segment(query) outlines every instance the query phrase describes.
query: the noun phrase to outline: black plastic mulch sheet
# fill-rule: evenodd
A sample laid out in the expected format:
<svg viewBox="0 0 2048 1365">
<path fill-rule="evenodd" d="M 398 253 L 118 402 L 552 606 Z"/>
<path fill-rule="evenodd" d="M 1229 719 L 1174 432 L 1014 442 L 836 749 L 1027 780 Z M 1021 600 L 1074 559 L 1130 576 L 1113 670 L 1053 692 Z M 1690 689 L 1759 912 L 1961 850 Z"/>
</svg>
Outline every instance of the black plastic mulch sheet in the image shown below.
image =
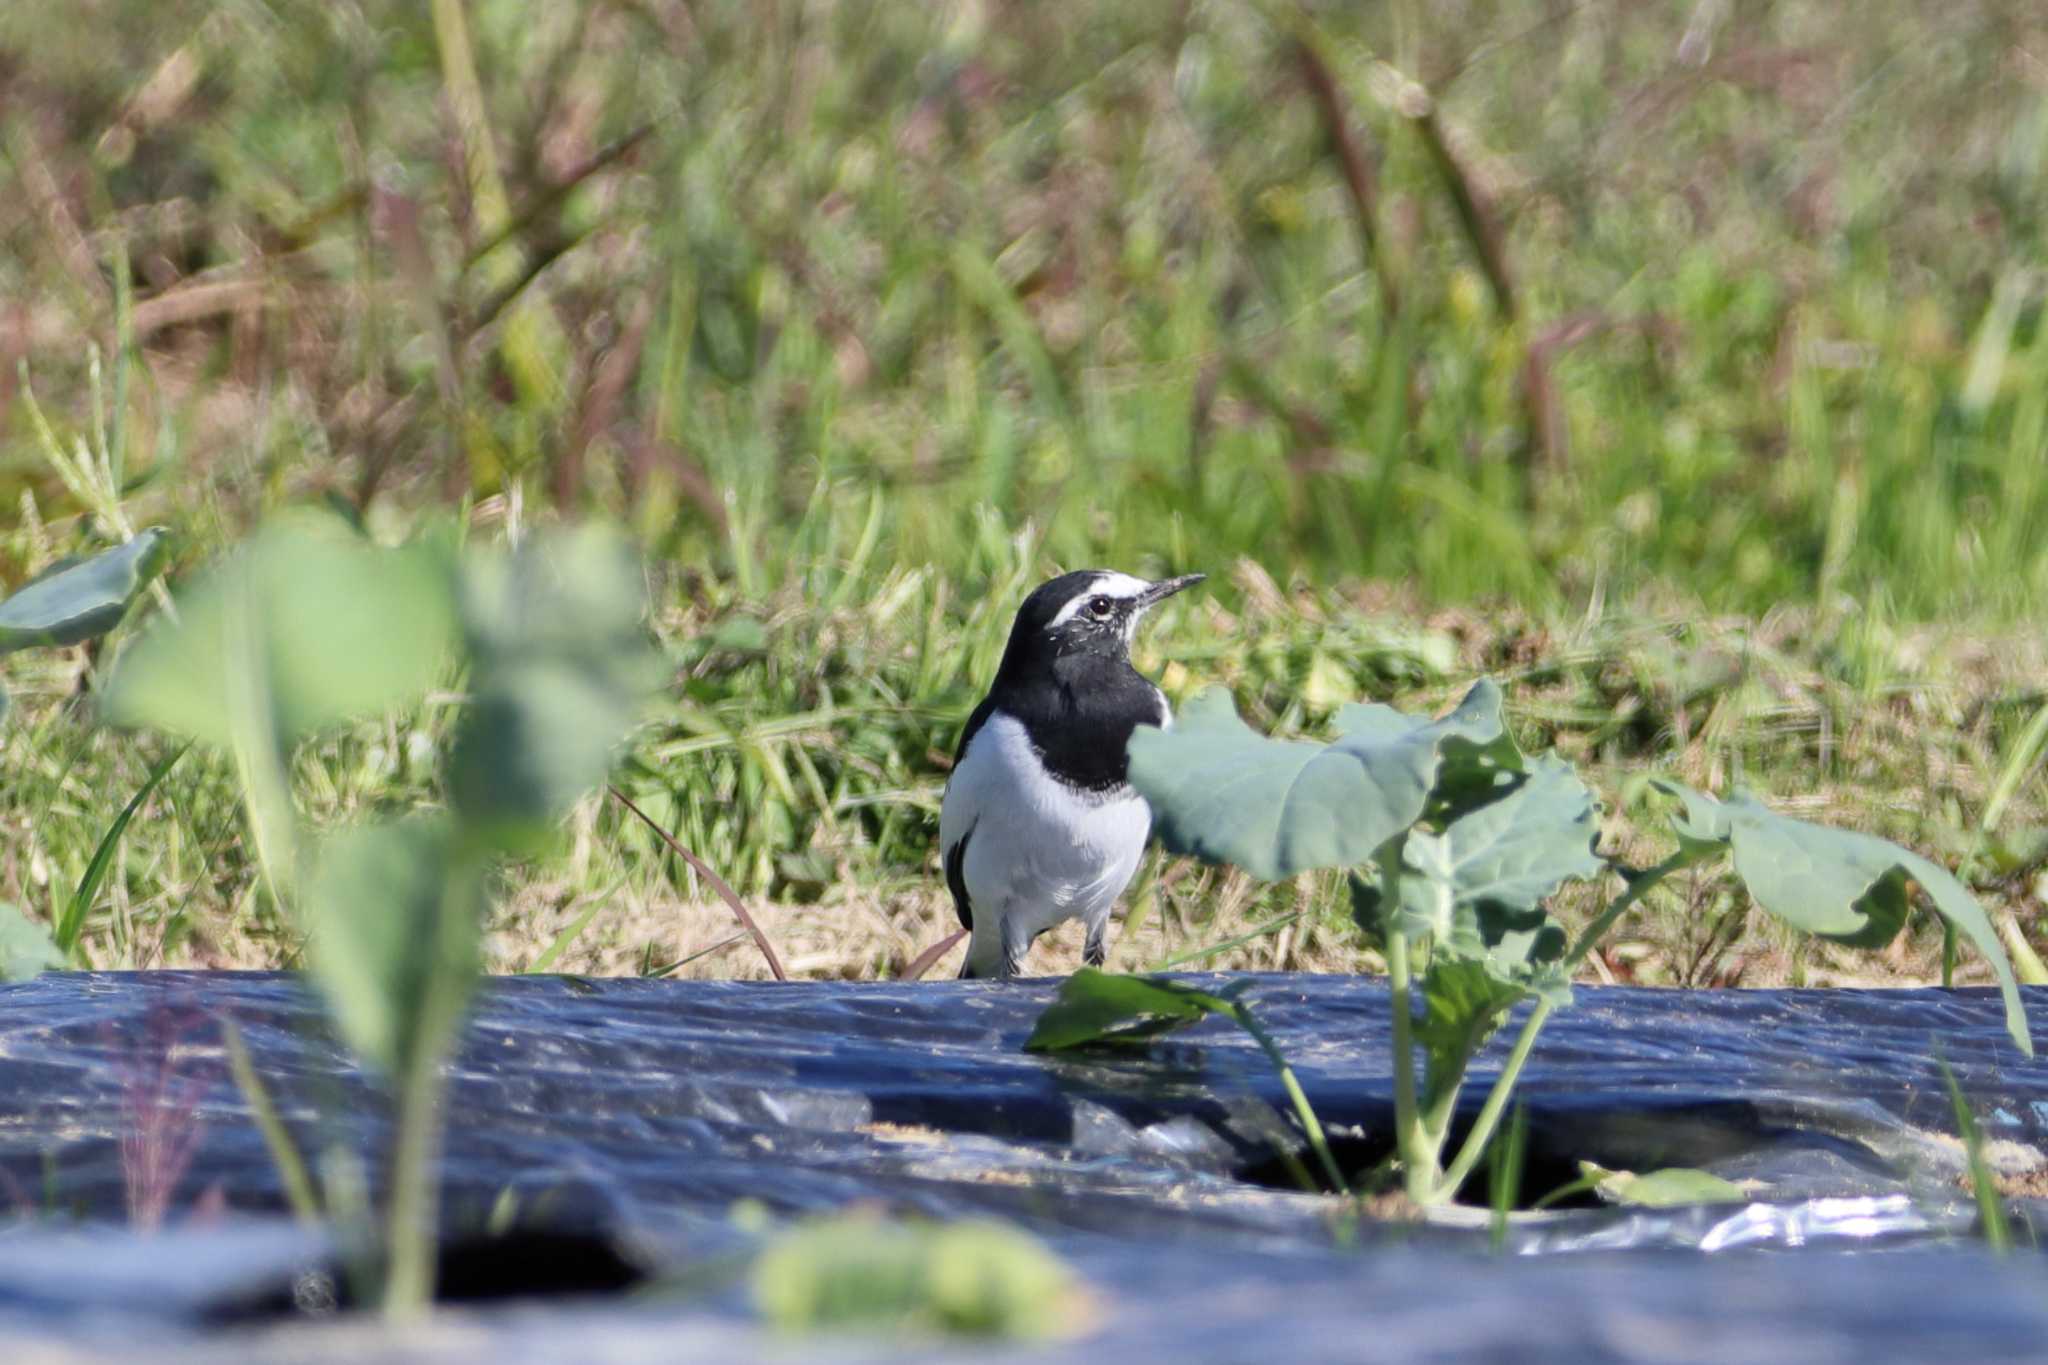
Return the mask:
<svg viewBox="0 0 2048 1365">
<path fill-rule="evenodd" d="M 1524 1077 L 1532 1152 L 1524 1192 L 1568 1179 L 1579 1157 L 1621 1170 L 1691 1164 L 1746 1183 L 1750 1204 L 1670 1210 L 1576 1209 L 1516 1223 L 1502 1257 L 1488 1257 L 1486 1223 L 1337 1227 L 1331 1200 L 1272 1187 L 1277 1146 L 1299 1144 L 1278 1083 L 1254 1044 L 1220 1020 L 1127 1054 L 1042 1058 L 1020 1047 L 1057 983 L 720 983 L 520 978 L 491 981 L 478 1003 L 451 1086 L 445 1171 L 448 1224 L 599 1231 L 657 1272 L 745 1246 L 726 1214 L 743 1198 L 790 1216 L 864 1203 L 932 1217 L 1001 1216 L 1044 1236 L 1095 1285 L 1103 1314 L 1088 1338 L 1025 1352 L 1034 1358 L 1251 1359 L 1282 1341 L 1301 1359 L 1737 1359 L 1906 1356 L 1969 1348 L 1977 1359 L 2032 1358 L 2048 1347 L 2048 1265 L 2031 1254 L 1994 1264 L 1977 1244 L 1940 1058 L 1947 1059 L 2007 1174 L 2034 1170 L 2048 1144 L 2048 1067 L 2016 1051 L 1993 991 L 1686 992 L 1587 988 L 1549 1024 Z M 233 1218 L 283 1209 L 276 1173 L 221 1053 L 220 1020 L 233 1019 L 302 1150 L 351 1150 L 375 1165 L 388 1113 L 293 977 L 267 974 L 54 974 L 0 990 L 0 1202 L 37 1217 L 0 1234 L 0 1357 L 13 1331 L 90 1354 L 145 1332 L 166 1352 L 276 1351 L 278 1340 L 220 1326 L 227 1308 L 305 1259 Z M 1348 1160 L 1362 1165 L 1384 1148 L 1391 1109 L 1384 986 L 1358 977 L 1258 976 L 1249 999 L 1273 1029 Z M 592 1361 L 644 1331 L 670 1343 L 750 1339 L 743 1299 L 730 1292 L 703 1303 L 495 1310 L 471 1323 L 498 1359 L 546 1359 L 550 1339 Z M 846 1342 L 793 1348 L 793 1359 L 938 1359 L 952 1352 Z M 166 1224 L 169 1241 L 51 1232 L 49 1216 Z M 1478 1065 L 1464 1108 L 1476 1110 L 1513 1024 Z M 66 1255 L 130 1274 L 52 1276 Z M 423 1337 L 389 1358 L 453 1359 Z M 2048 991 L 2027 992 L 2045 1043 Z M 151 1280 L 173 1262 L 184 1277 L 176 1288 Z"/>
</svg>

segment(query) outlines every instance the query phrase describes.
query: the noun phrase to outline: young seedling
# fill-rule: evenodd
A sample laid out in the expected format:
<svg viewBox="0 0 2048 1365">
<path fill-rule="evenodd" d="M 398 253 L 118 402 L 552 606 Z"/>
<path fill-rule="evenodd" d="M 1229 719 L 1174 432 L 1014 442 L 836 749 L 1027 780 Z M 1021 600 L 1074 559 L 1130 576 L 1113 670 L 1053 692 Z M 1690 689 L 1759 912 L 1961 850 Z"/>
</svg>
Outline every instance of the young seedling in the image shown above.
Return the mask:
<svg viewBox="0 0 2048 1365">
<path fill-rule="evenodd" d="M 1719 801 L 1665 779 L 1656 784 L 1681 802 L 1674 853 L 1648 870 L 1630 870 L 1596 853 L 1598 806 L 1592 790 L 1556 755 L 1525 756 L 1507 731 L 1499 687 L 1484 679 L 1443 719 L 1429 720 L 1377 705 L 1343 707 L 1329 744 L 1269 739 L 1243 725 L 1225 693 L 1213 690 L 1188 705 L 1173 730 L 1141 728 L 1130 742 L 1130 780 L 1152 803 L 1160 836 L 1169 847 L 1276 881 L 1315 868 L 1350 868 L 1355 919 L 1386 957 L 1390 990 L 1396 1152 L 1407 1196 L 1424 1207 L 1453 1199 L 1486 1151 L 1543 1025 L 1570 997 L 1570 975 L 1623 915 L 1673 872 L 1725 854 L 1757 905 L 1807 932 L 1858 947 L 1882 947 L 1903 927 L 1912 885 L 1990 961 L 2004 994 L 2008 1032 L 2026 1055 L 2033 1049 L 2012 972 L 1986 914 L 1948 871 L 1888 841 L 1783 817 L 1744 794 Z M 1445 1157 L 1470 1061 L 1512 1010 L 1530 1005 L 1519 1034 L 1460 1148 Z M 1622 888 L 1574 942 L 1545 905 L 1562 883 L 1611 874 Z M 1063 992 L 1105 1000 L 1097 983 L 1077 976 Z M 1118 1027 L 1103 1011 L 1100 1032 Z"/>
<path fill-rule="evenodd" d="M 179 621 L 161 623 L 125 657 L 109 690 L 115 719 L 178 731 L 233 754 L 265 879 L 274 898 L 294 911 L 308 938 L 310 974 L 344 1039 L 393 1088 L 396 1104 L 381 1252 L 383 1308 L 394 1317 L 420 1312 L 433 1298 L 437 1164 L 445 1067 L 476 982 L 491 871 L 503 858 L 545 852 L 567 807 L 603 780 L 614 747 L 657 678 L 644 627 L 640 569 L 626 546 L 593 531 L 534 538 L 515 552 L 467 551 L 429 541 L 400 550 L 379 549 L 330 521 L 298 518 L 268 527 L 183 594 Z M 448 807 L 313 839 L 296 815 L 287 774 L 299 740 L 357 717 L 415 703 L 458 654 L 467 662 L 469 696 L 447 769 Z"/>
</svg>

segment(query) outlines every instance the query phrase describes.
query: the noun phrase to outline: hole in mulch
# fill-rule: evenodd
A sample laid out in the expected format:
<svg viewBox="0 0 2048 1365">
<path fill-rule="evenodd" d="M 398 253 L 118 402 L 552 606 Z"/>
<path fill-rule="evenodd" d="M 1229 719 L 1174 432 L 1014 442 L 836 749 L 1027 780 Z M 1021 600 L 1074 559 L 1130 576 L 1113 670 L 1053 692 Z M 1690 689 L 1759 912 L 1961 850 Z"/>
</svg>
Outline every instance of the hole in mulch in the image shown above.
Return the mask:
<svg viewBox="0 0 2048 1365">
<path fill-rule="evenodd" d="M 593 1233 L 515 1230 L 499 1236 L 467 1238 L 446 1243 L 439 1250 L 436 1301 L 440 1304 L 485 1304 L 513 1300 L 558 1297 L 595 1297 L 619 1294 L 645 1283 L 648 1270 L 626 1258 L 613 1238 Z M 215 1317 L 222 1323 L 247 1324 L 286 1318 L 323 1317 L 375 1307 L 359 1298 L 346 1265 L 337 1263 L 312 1266 L 293 1276 L 289 1284 L 223 1308 Z"/>
<path fill-rule="evenodd" d="M 1577 1181 L 1581 1177 L 1575 1160 L 1543 1149 L 1539 1143 L 1530 1142 L 1516 1186 L 1515 1210 L 1526 1209 L 1550 1192 Z M 1356 1193 L 1371 1195 L 1381 1192 L 1373 1188 L 1373 1174 L 1394 1154 L 1391 1135 L 1332 1136 L 1331 1153 Z M 1277 1155 L 1238 1169 L 1238 1178 L 1255 1186 L 1292 1192 L 1303 1189 L 1293 1167 Z M 1493 1207 L 1490 1164 L 1482 1161 L 1467 1179 L 1457 1201 L 1461 1204 L 1484 1208 Z M 1591 1191 L 1579 1191 L 1547 1206 L 1554 1209 L 1596 1208 L 1605 1206 Z M 1305 1146 L 1298 1153 L 1300 1163 L 1317 1181 L 1318 1190 L 1331 1193 L 1314 1152 Z M 1455 1153 L 1464 1135 L 1456 1131 L 1445 1149 Z"/>
</svg>

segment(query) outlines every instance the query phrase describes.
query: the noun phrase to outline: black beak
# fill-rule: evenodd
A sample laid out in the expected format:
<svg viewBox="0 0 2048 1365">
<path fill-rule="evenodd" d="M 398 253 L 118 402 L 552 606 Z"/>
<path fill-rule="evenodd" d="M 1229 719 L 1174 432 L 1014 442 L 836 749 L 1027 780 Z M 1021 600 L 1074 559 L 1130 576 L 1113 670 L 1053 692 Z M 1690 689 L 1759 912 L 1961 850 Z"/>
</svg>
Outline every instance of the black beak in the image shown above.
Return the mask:
<svg viewBox="0 0 2048 1365">
<path fill-rule="evenodd" d="M 1187 588 L 1204 581 L 1206 574 L 1195 573 L 1153 583 L 1138 596 L 1136 606 L 1142 611 Z"/>
</svg>

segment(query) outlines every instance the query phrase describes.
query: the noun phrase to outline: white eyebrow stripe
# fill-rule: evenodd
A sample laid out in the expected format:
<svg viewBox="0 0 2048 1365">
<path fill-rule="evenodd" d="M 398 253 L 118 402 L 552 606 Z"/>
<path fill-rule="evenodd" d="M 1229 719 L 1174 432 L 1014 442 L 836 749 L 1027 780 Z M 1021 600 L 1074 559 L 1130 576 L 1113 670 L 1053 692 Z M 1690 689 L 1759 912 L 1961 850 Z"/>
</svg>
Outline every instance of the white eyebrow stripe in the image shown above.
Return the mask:
<svg viewBox="0 0 2048 1365">
<path fill-rule="evenodd" d="M 1135 598 L 1151 586 L 1147 581 L 1119 572 L 1104 572 L 1097 575 L 1086 592 L 1078 594 L 1060 609 L 1048 624 L 1048 629 L 1057 628 L 1073 618 L 1093 596 L 1100 595 L 1126 599 Z"/>
</svg>

